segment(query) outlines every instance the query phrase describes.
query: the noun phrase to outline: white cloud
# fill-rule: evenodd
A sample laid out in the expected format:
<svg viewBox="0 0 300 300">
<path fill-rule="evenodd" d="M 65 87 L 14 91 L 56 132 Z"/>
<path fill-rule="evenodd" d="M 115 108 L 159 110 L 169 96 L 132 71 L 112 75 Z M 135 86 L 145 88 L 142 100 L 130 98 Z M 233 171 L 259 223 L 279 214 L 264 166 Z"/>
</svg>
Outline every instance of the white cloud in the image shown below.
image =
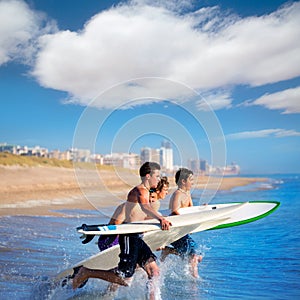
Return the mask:
<svg viewBox="0 0 300 300">
<path fill-rule="evenodd" d="M 266 94 L 252 102 L 248 102 L 247 105 L 260 105 L 273 110 L 283 110 L 283 114 L 285 114 L 300 113 L 300 87 L 296 87 L 271 94 Z"/>
<path fill-rule="evenodd" d="M 24 63 L 31 63 L 33 55 L 36 50 L 35 48 L 35 44 L 37 36 L 53 30 L 53 28 L 56 28 L 54 23 L 50 22 L 46 24 L 43 24 L 45 16 L 42 14 L 31 10 L 25 2 L 17 0 L 1 0 L 0 3 L 0 65 L 16 59 L 20 60 Z"/>
<path fill-rule="evenodd" d="M 87 22 L 82 30 L 77 32 L 61 31 L 51 34 L 43 35 L 39 40 L 40 49 L 32 73 L 42 86 L 69 92 L 70 100 L 86 105 L 99 93 L 121 82 L 142 77 L 159 77 L 181 82 L 199 91 L 225 87 L 236 84 L 261 85 L 292 78 L 300 75 L 300 39 L 300 3 L 296 2 L 288 5 L 269 15 L 249 17 L 242 19 L 234 15 L 225 14 L 216 7 L 207 7 L 191 13 L 179 13 L 175 8 L 180 1 L 168 1 L 168 5 L 158 6 L 165 1 L 156 0 L 155 5 L 151 6 L 151 1 L 139 1 L 129 3 L 113 7 L 96 15 Z M 211 105 L 217 109 L 230 106 L 230 97 L 216 99 Z M 102 107 L 113 107 L 123 101 L 117 97 L 104 102 L 93 104 Z M 189 7 L 189 1 L 184 1 L 184 6 Z M 135 94 L 131 85 L 129 93 Z M 171 90 L 166 95 L 174 95 Z"/>
<path fill-rule="evenodd" d="M 266 130 L 251 131 L 247 131 L 236 133 L 226 135 L 226 139 L 235 140 L 244 139 L 265 138 L 271 137 L 280 138 L 294 136 L 300 136 L 300 132 L 294 130 L 276 129 L 264 129 Z"/>
<path fill-rule="evenodd" d="M 193 0 L 132 0 L 131 3 L 137 5 L 148 5 L 158 7 L 163 7 L 169 10 L 176 12 L 180 12 L 183 10 L 188 9 L 192 9 L 193 7 Z"/>
<path fill-rule="evenodd" d="M 215 91 L 217 92 L 205 93 L 200 93 L 203 98 L 202 100 L 197 101 L 196 105 L 198 109 L 203 111 L 212 110 L 217 110 L 226 108 L 226 109 L 231 107 L 232 105 L 231 104 L 233 100 L 230 93 L 227 91 Z"/>
</svg>

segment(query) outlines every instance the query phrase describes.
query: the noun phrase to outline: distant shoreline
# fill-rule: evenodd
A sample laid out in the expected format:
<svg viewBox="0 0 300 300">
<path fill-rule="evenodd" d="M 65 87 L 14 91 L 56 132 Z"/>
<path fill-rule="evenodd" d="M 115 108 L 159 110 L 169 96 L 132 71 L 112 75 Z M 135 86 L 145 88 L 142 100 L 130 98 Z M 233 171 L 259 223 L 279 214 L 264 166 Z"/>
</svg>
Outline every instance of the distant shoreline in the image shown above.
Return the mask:
<svg viewBox="0 0 300 300">
<path fill-rule="evenodd" d="M 93 194 L 94 197 L 101 199 L 101 206 L 105 207 L 110 206 L 116 206 L 121 200 L 125 200 L 128 192 L 130 188 L 138 184 L 140 180 L 136 172 L 129 170 L 114 171 L 112 170 L 75 170 L 70 168 L 35 166 L 31 167 L 17 166 L 0 166 L 0 216 L 9 215 L 62 215 L 56 210 L 73 209 L 95 210 L 94 206 L 87 200 L 89 194 Z M 229 190 L 235 187 L 248 185 L 255 182 L 263 182 L 268 180 L 267 178 L 235 177 L 231 176 L 222 178 L 205 176 L 195 177 L 195 184 L 194 188 Z M 170 184 L 170 193 L 176 188 L 173 178 L 169 178 Z"/>
</svg>

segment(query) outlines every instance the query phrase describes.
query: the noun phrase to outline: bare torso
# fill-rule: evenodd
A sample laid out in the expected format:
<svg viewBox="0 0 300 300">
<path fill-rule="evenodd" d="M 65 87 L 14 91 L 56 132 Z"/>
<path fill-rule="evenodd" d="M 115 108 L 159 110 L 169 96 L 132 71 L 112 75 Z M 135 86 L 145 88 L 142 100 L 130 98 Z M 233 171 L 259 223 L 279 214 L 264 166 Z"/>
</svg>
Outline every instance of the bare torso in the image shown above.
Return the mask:
<svg viewBox="0 0 300 300">
<path fill-rule="evenodd" d="M 131 222 L 143 220 L 147 217 L 147 215 L 142 209 L 141 205 L 149 205 L 149 191 L 145 186 L 141 184 L 132 189 L 128 194 L 128 197 L 125 206 L 125 222 Z"/>
<path fill-rule="evenodd" d="M 181 208 L 192 206 L 193 206 L 192 200 L 191 196 L 189 192 L 184 192 L 178 189 L 173 194 L 170 200 L 169 207 L 173 215 L 174 214 L 179 214 L 178 210 Z"/>
</svg>

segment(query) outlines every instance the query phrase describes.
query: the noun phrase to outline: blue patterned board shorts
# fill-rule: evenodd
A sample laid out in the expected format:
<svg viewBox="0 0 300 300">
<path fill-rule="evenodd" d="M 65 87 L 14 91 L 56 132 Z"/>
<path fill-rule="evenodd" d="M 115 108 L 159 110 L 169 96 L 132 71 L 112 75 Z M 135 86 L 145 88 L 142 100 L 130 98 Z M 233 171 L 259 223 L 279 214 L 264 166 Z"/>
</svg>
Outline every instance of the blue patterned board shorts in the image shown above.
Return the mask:
<svg viewBox="0 0 300 300">
<path fill-rule="evenodd" d="M 190 256 L 196 254 L 197 243 L 192 239 L 190 235 L 185 235 L 185 236 L 176 241 L 172 243 L 171 244 L 181 257 Z"/>
</svg>

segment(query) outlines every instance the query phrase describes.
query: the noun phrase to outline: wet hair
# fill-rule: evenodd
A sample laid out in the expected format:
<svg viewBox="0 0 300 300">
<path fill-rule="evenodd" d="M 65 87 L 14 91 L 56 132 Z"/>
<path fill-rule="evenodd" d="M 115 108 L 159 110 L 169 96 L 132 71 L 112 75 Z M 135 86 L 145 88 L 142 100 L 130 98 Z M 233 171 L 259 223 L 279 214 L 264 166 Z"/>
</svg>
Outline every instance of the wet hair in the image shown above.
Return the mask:
<svg viewBox="0 0 300 300">
<path fill-rule="evenodd" d="M 161 192 L 165 185 L 168 187 L 169 187 L 169 185 L 168 178 L 165 176 L 161 177 L 161 178 L 157 186 L 156 191 L 157 191 Z"/>
<path fill-rule="evenodd" d="M 193 172 L 190 170 L 186 168 L 181 168 L 176 172 L 175 177 L 175 181 L 177 185 L 181 184 L 182 179 L 183 180 L 187 180 L 190 175 L 193 175 Z"/>
<path fill-rule="evenodd" d="M 140 177 L 144 177 L 148 174 L 150 174 L 151 175 L 153 171 L 158 170 L 160 170 L 160 165 L 158 163 L 154 162 L 145 162 L 140 168 L 139 172 L 140 176 Z"/>
</svg>

